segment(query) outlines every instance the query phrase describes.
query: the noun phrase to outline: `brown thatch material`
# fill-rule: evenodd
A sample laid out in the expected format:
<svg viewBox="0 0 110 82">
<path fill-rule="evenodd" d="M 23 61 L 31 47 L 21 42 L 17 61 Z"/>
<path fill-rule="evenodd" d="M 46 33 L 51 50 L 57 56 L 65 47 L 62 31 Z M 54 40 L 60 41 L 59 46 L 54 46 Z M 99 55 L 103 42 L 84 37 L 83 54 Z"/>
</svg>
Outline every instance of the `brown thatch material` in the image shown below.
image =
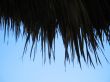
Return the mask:
<svg viewBox="0 0 110 82">
<path fill-rule="evenodd" d="M 89 63 L 89 61 L 91 65 L 94 65 L 92 60 L 91 57 L 90 50 L 93 52 L 96 60 L 96 63 L 100 62 L 100 60 L 97 53 L 97 50 L 99 47 L 100 42 L 103 47 L 103 42 L 104 34 L 106 37 L 108 42 L 110 42 L 110 26 L 109 28 L 110 20 L 110 0 L 0 0 L 0 11 L 1 23 L 5 22 L 6 28 L 4 25 L 4 29 L 9 31 L 10 25 L 14 32 L 16 32 L 16 36 L 17 38 L 20 32 L 20 23 L 21 21 L 24 25 L 24 27 L 23 29 L 24 33 L 27 37 L 25 46 L 24 51 L 26 48 L 27 42 L 28 42 L 31 37 L 32 37 L 33 44 L 32 45 L 32 50 L 34 45 L 36 45 L 39 35 L 41 40 L 42 51 L 45 50 L 45 45 L 47 42 L 48 46 L 48 52 L 49 58 L 50 60 L 51 56 L 53 45 L 52 45 L 55 39 L 55 36 L 58 31 L 61 34 L 65 48 L 65 60 L 68 60 L 69 58 L 68 49 L 69 45 L 72 52 L 71 53 L 72 60 L 73 58 L 74 60 L 74 55 L 76 55 L 79 63 L 81 65 L 80 57 L 84 58 L 85 62 Z M 84 43 L 86 48 L 84 51 Z"/>
</svg>

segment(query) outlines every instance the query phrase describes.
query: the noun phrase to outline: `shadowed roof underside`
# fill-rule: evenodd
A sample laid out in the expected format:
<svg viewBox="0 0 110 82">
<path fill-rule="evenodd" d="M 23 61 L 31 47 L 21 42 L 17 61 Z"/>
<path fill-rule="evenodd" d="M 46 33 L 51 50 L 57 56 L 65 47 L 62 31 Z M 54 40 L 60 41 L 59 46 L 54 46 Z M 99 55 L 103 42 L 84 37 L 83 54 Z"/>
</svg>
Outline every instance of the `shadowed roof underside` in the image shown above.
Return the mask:
<svg viewBox="0 0 110 82">
<path fill-rule="evenodd" d="M 40 37 L 41 40 L 42 52 L 45 52 L 46 44 L 47 42 L 48 46 L 48 54 L 50 60 L 51 58 L 52 52 L 55 47 L 54 46 L 55 37 L 58 31 L 60 33 L 62 38 L 65 49 L 65 61 L 69 60 L 68 47 L 70 47 L 72 60 L 74 60 L 74 56 L 76 55 L 79 63 L 81 67 L 81 60 L 80 58 L 82 57 L 86 63 L 89 63 L 94 66 L 91 56 L 94 55 L 96 60 L 96 63 L 100 63 L 100 60 L 97 53 L 97 49 L 100 49 L 99 44 L 103 45 L 104 40 L 104 36 L 106 36 L 106 41 L 110 43 L 110 26 L 109 28 L 110 20 L 110 0 L 0 0 L 0 19 L 1 19 L 0 23 L 5 25 L 3 27 L 5 31 L 10 31 L 11 28 L 16 34 L 15 33 L 16 38 L 18 38 L 20 33 L 21 33 L 20 27 L 20 23 L 22 22 L 24 26 L 23 28 L 23 32 L 26 36 L 26 40 L 24 48 L 24 52 L 26 50 L 27 44 L 31 37 L 32 39 L 32 45 L 30 55 L 31 58 L 31 53 L 35 44 L 36 45 Z M 55 60 L 55 55 L 53 52 L 53 56 Z M 91 54 L 92 51 L 95 54 Z M 85 45 L 85 50 L 84 48 Z"/>
</svg>

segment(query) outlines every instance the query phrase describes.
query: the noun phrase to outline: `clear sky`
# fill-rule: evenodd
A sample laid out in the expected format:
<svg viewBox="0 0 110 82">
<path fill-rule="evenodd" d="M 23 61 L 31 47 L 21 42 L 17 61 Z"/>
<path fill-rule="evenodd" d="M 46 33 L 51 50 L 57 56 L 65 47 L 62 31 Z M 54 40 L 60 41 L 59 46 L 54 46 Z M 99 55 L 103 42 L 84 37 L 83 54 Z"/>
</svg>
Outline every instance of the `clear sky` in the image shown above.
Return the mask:
<svg viewBox="0 0 110 82">
<path fill-rule="evenodd" d="M 48 57 L 45 64 L 43 62 L 42 58 L 40 42 L 39 43 L 37 49 L 36 57 L 34 62 L 29 58 L 30 46 L 28 46 L 28 50 L 26 54 L 25 53 L 24 57 L 22 61 L 22 55 L 25 41 L 21 36 L 16 43 L 14 36 L 14 34 L 12 32 L 9 37 L 10 38 L 6 37 L 5 43 L 4 41 L 3 32 L 1 28 L 0 31 L 0 82 L 110 82 L 110 64 L 108 64 L 104 58 L 99 54 L 101 58 L 103 66 L 98 65 L 97 67 L 97 64 L 95 70 L 94 68 L 90 66 L 85 64 L 86 63 L 82 63 L 82 70 L 81 70 L 77 61 L 75 61 L 74 67 L 72 63 L 69 64 L 69 63 L 66 64 L 66 68 L 65 69 L 64 62 L 64 49 L 60 35 L 58 39 L 56 39 L 56 58 L 55 63 L 52 59 L 51 64 L 49 64 Z M 110 48 L 106 42 L 105 43 L 105 50 L 104 52 L 109 61 L 110 59 Z"/>
</svg>

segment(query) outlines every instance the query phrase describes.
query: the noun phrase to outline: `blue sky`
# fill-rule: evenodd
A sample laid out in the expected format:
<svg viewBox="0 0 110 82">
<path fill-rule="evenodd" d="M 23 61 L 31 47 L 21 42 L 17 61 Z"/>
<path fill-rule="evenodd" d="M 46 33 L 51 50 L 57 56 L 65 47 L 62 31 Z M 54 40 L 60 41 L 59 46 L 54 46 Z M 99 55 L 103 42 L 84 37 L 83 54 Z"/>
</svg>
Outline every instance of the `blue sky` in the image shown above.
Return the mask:
<svg viewBox="0 0 110 82">
<path fill-rule="evenodd" d="M 102 56 L 100 56 L 102 61 L 103 66 L 98 65 L 97 67 L 97 64 L 95 70 L 94 68 L 90 66 L 85 64 L 86 63 L 82 63 L 82 70 L 81 70 L 77 61 L 76 59 L 75 62 L 74 67 L 72 63 L 69 64 L 69 63 L 66 64 L 66 68 L 65 69 L 64 62 L 64 49 L 62 41 L 60 35 L 58 39 L 56 39 L 56 58 L 55 62 L 52 60 L 50 65 L 49 62 L 48 57 L 45 64 L 43 63 L 41 50 L 40 41 L 38 44 L 36 56 L 35 61 L 31 60 L 29 55 L 30 49 L 30 45 L 28 46 L 28 50 L 26 54 L 25 53 L 24 57 L 22 61 L 22 55 L 25 41 L 24 38 L 20 37 L 17 42 L 15 41 L 14 34 L 12 33 L 10 33 L 9 39 L 7 36 L 5 41 L 4 43 L 3 31 L 4 30 L 0 29 L 0 82 L 110 82 L 110 63 L 109 65 L 100 53 L 98 54 Z M 110 54 L 109 56 L 110 51 L 110 47 L 106 43 L 105 41 L 105 49 L 104 54 L 105 52 L 106 58 L 107 56 L 109 61 L 110 59 Z"/>
</svg>

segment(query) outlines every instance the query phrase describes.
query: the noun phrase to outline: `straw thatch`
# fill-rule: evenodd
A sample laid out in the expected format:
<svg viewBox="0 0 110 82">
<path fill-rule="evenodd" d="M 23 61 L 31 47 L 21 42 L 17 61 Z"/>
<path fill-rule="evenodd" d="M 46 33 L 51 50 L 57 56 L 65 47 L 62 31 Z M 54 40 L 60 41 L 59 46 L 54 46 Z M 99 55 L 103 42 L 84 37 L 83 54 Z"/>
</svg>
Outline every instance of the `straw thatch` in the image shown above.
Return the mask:
<svg viewBox="0 0 110 82">
<path fill-rule="evenodd" d="M 28 41 L 32 38 L 32 42 L 33 42 L 31 51 L 33 50 L 33 46 L 38 42 L 39 36 L 41 40 L 42 52 L 45 51 L 45 46 L 47 42 L 48 46 L 48 51 L 49 59 L 51 59 L 51 57 L 52 51 L 54 47 L 53 46 L 57 32 L 61 34 L 65 49 L 65 60 L 69 60 L 68 47 L 70 47 L 71 51 L 71 56 L 73 60 L 75 55 L 76 55 L 79 63 L 81 66 L 81 58 L 83 58 L 85 62 L 89 63 L 94 66 L 91 56 L 94 55 L 96 60 L 96 63 L 100 62 L 100 60 L 97 53 L 97 49 L 99 49 L 99 44 L 103 45 L 104 40 L 104 36 L 106 36 L 107 42 L 110 42 L 110 26 L 109 28 L 110 20 L 110 0 L 0 0 L 0 15 L 1 23 L 4 23 L 4 30 L 10 31 L 11 28 L 16 34 L 15 34 L 17 39 L 19 35 L 21 30 L 20 29 L 20 25 L 21 21 L 24 24 L 23 31 L 27 38 L 26 39 L 24 50 L 25 52 Z M 95 53 L 93 54 L 89 53 L 91 52 Z M 53 53 L 53 55 L 55 59 L 55 55 Z M 85 50 L 84 48 L 85 45 Z"/>
</svg>

